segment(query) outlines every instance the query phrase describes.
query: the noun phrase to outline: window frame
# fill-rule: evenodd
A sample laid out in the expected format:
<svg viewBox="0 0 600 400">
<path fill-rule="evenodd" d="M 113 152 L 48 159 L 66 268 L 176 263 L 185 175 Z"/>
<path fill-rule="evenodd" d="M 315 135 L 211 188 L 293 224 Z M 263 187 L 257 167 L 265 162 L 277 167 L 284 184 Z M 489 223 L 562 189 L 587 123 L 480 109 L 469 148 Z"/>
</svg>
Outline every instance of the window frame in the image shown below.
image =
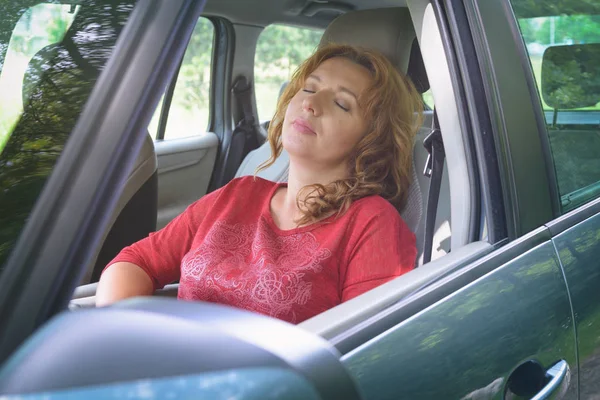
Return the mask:
<svg viewBox="0 0 600 400">
<path fill-rule="evenodd" d="M 514 38 L 516 48 L 520 55 L 521 63 L 527 83 L 533 107 L 548 178 L 548 182 L 553 213 L 553 219 L 559 218 L 587 205 L 600 199 L 600 178 L 596 182 L 567 193 L 561 194 L 558 183 L 558 178 L 556 170 L 556 162 L 553 155 L 553 151 L 550 141 L 550 136 L 546 115 L 549 111 L 544 109 L 540 91 L 538 87 L 530 55 L 527 49 L 527 44 L 519 26 L 519 19 L 515 12 L 511 0 L 504 0 L 508 13 L 513 18 L 508 18 Z M 590 191 L 594 195 L 587 195 Z"/>
<path fill-rule="evenodd" d="M 161 108 L 156 135 L 154 137 L 154 141 L 175 140 L 173 139 L 165 138 L 165 134 L 172 102 L 179 75 L 185 56 L 185 51 L 178 63 L 174 74 L 165 91 L 164 97 L 160 103 Z M 208 93 L 209 97 L 208 102 L 208 122 L 206 127 L 206 131 L 210 131 L 214 116 L 214 92 L 213 88 L 214 84 L 213 77 L 215 76 L 213 72 L 215 65 L 216 48 L 217 38 L 217 25 L 213 19 L 209 17 L 201 15 L 196 24 L 203 18 L 211 23 L 213 30 L 213 37 L 211 49 L 211 58 L 210 62 L 211 72 L 209 76 L 210 81 Z M 186 52 L 189 45 L 189 40 L 186 46 Z"/>
</svg>

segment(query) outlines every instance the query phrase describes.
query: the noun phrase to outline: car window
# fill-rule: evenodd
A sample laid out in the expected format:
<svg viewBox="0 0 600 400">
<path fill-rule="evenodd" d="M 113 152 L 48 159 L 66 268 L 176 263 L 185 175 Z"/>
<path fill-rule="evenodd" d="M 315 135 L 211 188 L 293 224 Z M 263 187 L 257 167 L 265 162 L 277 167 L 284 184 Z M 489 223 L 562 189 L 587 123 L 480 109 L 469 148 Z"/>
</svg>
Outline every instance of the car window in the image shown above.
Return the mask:
<svg viewBox="0 0 600 400">
<path fill-rule="evenodd" d="M 126 21 L 133 8 L 133 1 L 103 0 L 78 6 L 56 3 L 40 4 L 30 8 L 24 7 L 17 2 L 8 2 L 0 16 L 0 211 L 0 272 L 15 243 L 45 183 L 61 153 L 83 107 L 100 73 L 103 68 Z"/>
<path fill-rule="evenodd" d="M 316 49 L 323 34 L 324 30 L 295 27 L 282 25 L 268 25 L 259 36 L 255 56 L 255 66 L 254 73 L 256 102 L 258 115 L 261 122 L 270 121 L 275 112 L 278 98 L 281 91 L 301 62 L 308 58 Z"/>
<path fill-rule="evenodd" d="M 202 17 L 197 22 L 184 56 L 177 78 L 167 117 L 166 126 L 164 132 L 159 132 L 159 125 L 164 102 L 164 95 L 149 125 L 150 134 L 157 139 L 173 139 L 205 134 L 210 121 L 210 88 L 214 34 L 214 26 L 209 19 Z"/>
<path fill-rule="evenodd" d="M 541 101 L 559 192 L 563 213 L 600 196 L 600 6 L 579 0 L 567 0 L 551 6 L 546 4 L 521 0 L 512 0 L 513 7 L 527 51 Z"/>
<path fill-rule="evenodd" d="M 431 110 L 435 109 L 434 108 L 434 104 L 433 95 L 431 91 L 431 89 L 428 90 L 422 94 L 423 101 L 427 108 Z"/>
</svg>

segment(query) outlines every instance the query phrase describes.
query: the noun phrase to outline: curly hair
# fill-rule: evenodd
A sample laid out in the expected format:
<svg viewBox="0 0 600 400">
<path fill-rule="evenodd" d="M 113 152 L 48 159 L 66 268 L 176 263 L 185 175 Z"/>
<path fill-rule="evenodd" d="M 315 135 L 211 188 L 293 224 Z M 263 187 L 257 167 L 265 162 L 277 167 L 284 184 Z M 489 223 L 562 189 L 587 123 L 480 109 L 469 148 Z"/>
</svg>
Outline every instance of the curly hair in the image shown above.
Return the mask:
<svg viewBox="0 0 600 400">
<path fill-rule="evenodd" d="M 414 138 L 422 120 L 423 103 L 420 95 L 410 80 L 396 69 L 384 55 L 373 50 L 347 45 L 328 44 L 319 49 L 296 70 L 289 84 L 280 97 L 275 114 L 269 126 L 268 139 L 271 149 L 271 158 L 258 167 L 257 172 L 272 165 L 282 152 L 282 130 L 285 114 L 292 97 L 301 90 L 308 76 L 323 62 L 333 57 L 343 57 L 366 68 L 371 74 L 372 84 L 359 98 L 359 107 L 367 123 L 367 132 L 354 149 L 349 162 L 349 173 L 347 178 L 334 181 L 326 185 L 316 184 L 305 186 L 298 195 L 297 204 L 303 215 L 297 223 L 302 225 L 317 221 L 336 212 L 340 215 L 347 210 L 354 201 L 370 195 L 380 195 L 400 211 L 406 204 L 408 189 L 411 182 L 412 152 Z"/>
</svg>

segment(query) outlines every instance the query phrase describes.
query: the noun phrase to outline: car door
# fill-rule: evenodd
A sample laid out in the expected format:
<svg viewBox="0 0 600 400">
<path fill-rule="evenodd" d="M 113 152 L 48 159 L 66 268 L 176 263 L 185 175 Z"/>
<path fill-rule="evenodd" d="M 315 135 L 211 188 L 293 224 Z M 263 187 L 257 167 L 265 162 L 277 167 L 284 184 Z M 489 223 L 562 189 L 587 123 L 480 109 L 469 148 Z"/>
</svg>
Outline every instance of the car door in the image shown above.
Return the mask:
<svg viewBox="0 0 600 400">
<path fill-rule="evenodd" d="M 588 5 L 572 1 L 564 3 L 551 14 L 542 7 L 531 10 L 515 9 L 517 14 L 524 14 L 521 23 L 527 31 L 525 38 L 534 70 L 538 66 L 535 76 L 542 100 L 545 124 L 550 146 L 548 157 L 556 171 L 561 217 L 548 225 L 563 266 L 571 297 L 575 318 L 578 347 L 580 398 L 587 399 L 594 398 L 599 391 L 600 368 L 598 362 L 600 343 L 598 334 L 600 269 L 600 31 L 600 4 Z M 536 54 L 537 46 L 545 48 L 543 55 Z M 555 32 L 543 32 L 553 26 Z"/>
<path fill-rule="evenodd" d="M 530 86 L 532 74 L 512 6 L 523 1 L 467 1 L 408 2 L 413 20 L 423 18 L 422 27 L 440 25 L 451 72 L 468 98 L 458 104 L 471 124 L 481 186 L 488 195 L 499 187 L 504 217 L 488 205 L 484 207 L 484 219 L 494 228 L 501 220 L 506 228 L 506 239 L 496 241 L 497 250 L 449 274 L 362 324 L 332 339 L 343 354 L 342 360 L 355 377 L 366 399 L 507 399 L 578 398 L 578 362 L 573 311 L 564 272 L 552 238 L 552 229 L 545 225 L 559 215 L 553 174 L 548 171 L 544 125 L 537 125 L 540 113 L 537 90 Z M 428 38 L 433 43 L 432 30 L 422 31 L 421 44 L 426 67 L 428 63 Z M 496 159 L 500 178 L 493 178 Z M 483 148 L 494 149 L 495 158 Z M 494 133 L 492 143 L 488 142 L 490 132 Z"/>
</svg>

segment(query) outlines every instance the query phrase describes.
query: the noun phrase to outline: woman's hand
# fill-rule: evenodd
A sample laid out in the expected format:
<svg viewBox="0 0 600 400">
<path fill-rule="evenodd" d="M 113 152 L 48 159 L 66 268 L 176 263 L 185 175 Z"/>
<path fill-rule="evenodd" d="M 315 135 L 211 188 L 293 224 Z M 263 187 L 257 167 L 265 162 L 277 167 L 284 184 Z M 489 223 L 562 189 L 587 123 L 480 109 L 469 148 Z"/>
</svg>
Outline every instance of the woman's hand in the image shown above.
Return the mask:
<svg viewBox="0 0 600 400">
<path fill-rule="evenodd" d="M 144 270 L 135 264 L 126 262 L 119 262 L 109 266 L 101 276 L 96 293 L 96 307 L 105 306 L 126 298 L 137 296 L 143 296 L 152 295 L 154 286 L 152 280 Z"/>
</svg>

